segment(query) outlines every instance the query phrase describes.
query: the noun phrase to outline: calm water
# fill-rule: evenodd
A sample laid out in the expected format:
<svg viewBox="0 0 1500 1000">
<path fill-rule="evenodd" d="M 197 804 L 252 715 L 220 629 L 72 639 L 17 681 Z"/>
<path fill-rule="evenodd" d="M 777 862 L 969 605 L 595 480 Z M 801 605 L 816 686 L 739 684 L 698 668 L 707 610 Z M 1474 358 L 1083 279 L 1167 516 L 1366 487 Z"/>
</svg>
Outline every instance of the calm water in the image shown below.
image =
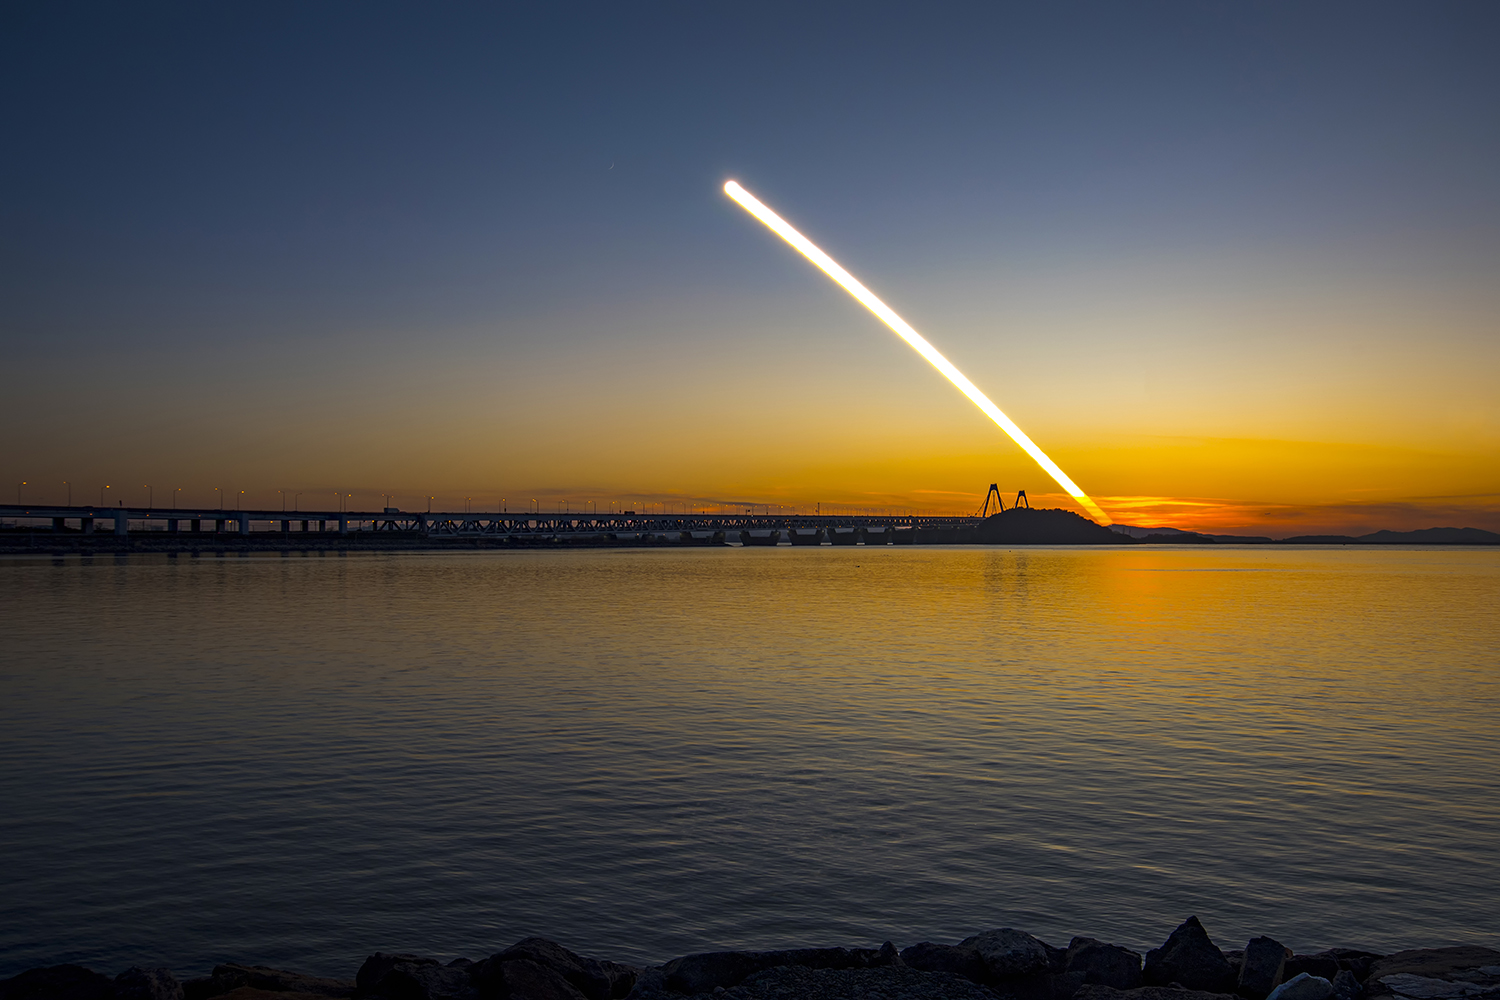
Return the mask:
<svg viewBox="0 0 1500 1000">
<path fill-rule="evenodd" d="M 1195 911 L 1226 948 L 1266 931 L 1299 948 L 1500 941 L 1500 551 L 1383 549 L 952 550 L 905 548 L 18 560 L 0 565 L 0 974 L 70 960 L 112 972 L 137 962 L 197 975 L 219 960 L 244 960 L 348 977 L 374 949 L 479 957 L 532 932 L 608 958 L 655 961 L 709 947 L 956 939 L 986 926 L 1018 925 L 1057 943 L 1078 932 L 1148 947 Z"/>
</svg>

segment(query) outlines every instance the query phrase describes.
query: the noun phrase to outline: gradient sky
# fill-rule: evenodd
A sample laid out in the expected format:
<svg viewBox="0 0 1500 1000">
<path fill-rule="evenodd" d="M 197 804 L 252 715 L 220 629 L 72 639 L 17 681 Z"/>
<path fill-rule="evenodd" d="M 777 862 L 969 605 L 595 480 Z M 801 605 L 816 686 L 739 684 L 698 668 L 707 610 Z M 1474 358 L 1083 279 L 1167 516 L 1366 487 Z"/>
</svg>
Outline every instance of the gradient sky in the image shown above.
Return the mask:
<svg viewBox="0 0 1500 1000">
<path fill-rule="evenodd" d="M 300 490 L 304 509 L 353 492 L 355 506 L 494 505 L 741 501 L 973 510 L 990 482 L 1062 505 L 1047 476 L 909 348 L 720 192 L 734 177 L 828 251 L 928 337 L 1120 521 L 1275 533 L 1464 524 L 1500 529 L 1500 5 L 1489 3 L 850 5 L 599 4 L 411 7 L 328 5 L 9 4 L 0 15 L 0 407 L 0 468 L 34 501 L 111 497 L 211 503 L 217 486 L 258 506 Z"/>
</svg>

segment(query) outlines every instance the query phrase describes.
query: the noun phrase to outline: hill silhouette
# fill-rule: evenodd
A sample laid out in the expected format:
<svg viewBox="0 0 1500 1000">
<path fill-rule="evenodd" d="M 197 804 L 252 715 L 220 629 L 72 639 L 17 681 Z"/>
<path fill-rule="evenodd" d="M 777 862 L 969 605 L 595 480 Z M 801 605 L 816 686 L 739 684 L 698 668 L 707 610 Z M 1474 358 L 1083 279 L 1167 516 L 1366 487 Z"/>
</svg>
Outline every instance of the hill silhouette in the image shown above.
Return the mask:
<svg viewBox="0 0 1500 1000">
<path fill-rule="evenodd" d="M 1059 509 L 1036 509 L 1018 507 L 989 516 L 975 530 L 976 542 L 983 544 L 1053 545 L 1085 544 L 1115 545 L 1131 544 L 1134 540 L 1071 511 Z"/>
<path fill-rule="evenodd" d="M 1425 529 L 1402 531 L 1383 530 L 1360 536 L 1332 535 L 1306 535 L 1286 538 L 1281 541 L 1287 544 L 1386 544 L 1449 545 L 1500 545 L 1500 534 L 1476 528 L 1433 527 Z"/>
</svg>

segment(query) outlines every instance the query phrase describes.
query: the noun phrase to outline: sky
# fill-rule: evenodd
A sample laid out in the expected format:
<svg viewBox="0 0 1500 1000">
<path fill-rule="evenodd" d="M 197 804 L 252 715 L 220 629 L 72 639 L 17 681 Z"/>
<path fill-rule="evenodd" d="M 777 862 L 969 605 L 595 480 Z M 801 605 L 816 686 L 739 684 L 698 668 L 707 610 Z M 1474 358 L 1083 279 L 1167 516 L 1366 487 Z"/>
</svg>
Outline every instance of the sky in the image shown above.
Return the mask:
<svg viewBox="0 0 1500 1000">
<path fill-rule="evenodd" d="M 747 503 L 971 513 L 992 483 L 1044 506 L 1072 506 L 1042 470 L 896 336 L 721 192 L 735 178 L 843 264 L 963 370 L 1117 521 L 1270 535 L 1458 525 L 1500 529 L 1500 10 L 1492 3 L 1108 3 L 1034 4 L 8 4 L 0 12 L 0 467 L 27 503 L 108 501 L 329 508 L 340 494 L 355 508 L 506 509 Z"/>
</svg>

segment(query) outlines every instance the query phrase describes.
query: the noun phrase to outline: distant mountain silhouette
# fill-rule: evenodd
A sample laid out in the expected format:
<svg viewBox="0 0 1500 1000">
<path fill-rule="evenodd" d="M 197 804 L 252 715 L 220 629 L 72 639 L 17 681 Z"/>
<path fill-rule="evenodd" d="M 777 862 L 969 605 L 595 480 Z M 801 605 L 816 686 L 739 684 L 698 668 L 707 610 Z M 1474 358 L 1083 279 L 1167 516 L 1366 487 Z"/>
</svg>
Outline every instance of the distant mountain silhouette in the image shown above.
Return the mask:
<svg viewBox="0 0 1500 1000">
<path fill-rule="evenodd" d="M 1494 532 L 1473 528 L 1436 527 L 1403 532 L 1383 530 L 1361 536 L 1329 535 L 1304 535 L 1283 539 L 1284 543 L 1297 544 L 1411 544 L 1434 545 L 1500 545 L 1500 535 Z"/>
<path fill-rule="evenodd" d="M 1059 509 L 1035 509 L 1019 507 L 989 516 L 975 529 L 976 539 L 981 544 L 1063 545 L 1072 544 L 1097 544 L 1106 545 L 1131 544 L 1134 540 L 1100 525 L 1071 511 Z"/>
</svg>

